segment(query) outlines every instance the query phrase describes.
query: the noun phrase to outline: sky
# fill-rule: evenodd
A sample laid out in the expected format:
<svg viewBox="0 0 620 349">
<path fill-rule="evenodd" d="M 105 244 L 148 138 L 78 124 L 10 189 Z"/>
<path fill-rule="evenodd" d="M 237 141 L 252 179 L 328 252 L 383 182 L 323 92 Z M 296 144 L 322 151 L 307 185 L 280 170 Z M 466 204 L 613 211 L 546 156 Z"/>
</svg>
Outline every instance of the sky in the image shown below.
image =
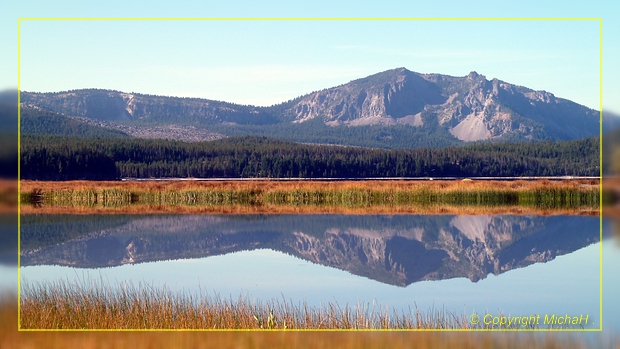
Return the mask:
<svg viewBox="0 0 620 349">
<path fill-rule="evenodd" d="M 161 95 L 208 98 L 243 104 L 272 105 L 317 90 L 330 87 L 393 68 L 404 67 L 417 72 L 465 76 L 471 71 L 538 90 L 547 90 L 598 110 L 599 102 L 599 21 L 365 21 L 236 20 L 220 21 L 203 20 L 189 21 L 52 21 L 28 20 L 21 22 L 20 39 L 20 86 L 23 91 L 50 92 L 82 88 L 101 88 Z"/>
<path fill-rule="evenodd" d="M 11 20 L 2 21 L 2 40 L 14 48 L 14 55 L 1 55 L 0 87 L 15 88 L 19 80 L 21 91 L 52 92 L 85 88 L 100 88 L 131 92 L 184 97 L 198 97 L 242 104 L 271 105 L 314 91 L 335 86 L 389 69 L 404 67 L 415 72 L 465 76 L 471 71 L 514 84 L 547 91 L 595 109 L 600 107 L 600 17 L 603 21 L 603 110 L 620 111 L 618 71 L 611 58 L 617 57 L 620 38 L 619 19 L 610 4 L 595 1 L 569 6 L 559 2 L 522 2 L 504 5 L 488 1 L 468 3 L 441 1 L 432 3 L 390 1 L 377 3 L 315 2 L 311 4 L 290 2 L 268 2 L 272 6 L 234 2 L 197 4 L 178 1 L 173 8 L 162 2 L 109 2 L 93 5 L 70 1 L 43 2 L 25 1 L 18 3 L 5 1 L 3 15 Z M 231 18 L 426 18 L 419 20 L 66 20 L 49 18 L 83 18 L 132 17 Z M 436 20 L 436 18 L 544 18 L 589 17 L 596 20 Z M 19 76 L 17 72 L 17 18 L 21 18 L 19 36 Z"/>
</svg>

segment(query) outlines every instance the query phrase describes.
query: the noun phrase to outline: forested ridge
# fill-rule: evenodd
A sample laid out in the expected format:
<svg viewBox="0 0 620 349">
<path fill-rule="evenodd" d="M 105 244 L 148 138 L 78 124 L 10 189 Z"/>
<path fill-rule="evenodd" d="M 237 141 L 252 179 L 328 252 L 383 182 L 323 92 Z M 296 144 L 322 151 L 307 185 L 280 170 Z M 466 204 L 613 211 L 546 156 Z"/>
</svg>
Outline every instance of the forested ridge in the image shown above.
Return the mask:
<svg viewBox="0 0 620 349">
<path fill-rule="evenodd" d="M 90 125 L 78 120 L 67 117 L 58 113 L 32 108 L 21 108 L 20 123 L 21 127 L 19 131 L 23 134 L 42 135 L 58 135 L 82 137 L 103 137 L 107 138 L 128 137 L 128 135 L 120 131 L 97 126 Z"/>
<path fill-rule="evenodd" d="M 399 177 L 425 177 L 538 176 L 582 175 L 599 176 L 599 141 L 597 137 L 574 141 L 518 143 L 489 143 L 439 149 L 392 150 L 303 144 L 256 136 L 235 137 L 209 142 L 191 143 L 163 140 L 123 138 L 76 138 L 56 136 L 37 136 L 23 135 L 21 143 L 21 178 L 45 180 L 147 178 L 195 177 L 200 178 L 218 177 L 233 178 L 265 177 L 272 178 L 338 178 Z"/>
</svg>

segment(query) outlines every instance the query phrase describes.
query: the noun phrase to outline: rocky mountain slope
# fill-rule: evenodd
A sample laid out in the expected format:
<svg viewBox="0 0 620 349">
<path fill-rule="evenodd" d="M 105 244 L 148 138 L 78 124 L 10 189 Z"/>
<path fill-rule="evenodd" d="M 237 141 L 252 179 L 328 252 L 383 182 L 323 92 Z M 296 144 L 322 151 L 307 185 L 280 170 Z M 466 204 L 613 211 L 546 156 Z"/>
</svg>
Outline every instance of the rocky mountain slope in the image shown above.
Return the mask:
<svg viewBox="0 0 620 349">
<path fill-rule="evenodd" d="M 569 140 L 599 135 L 599 112 L 544 91 L 536 91 L 495 79 L 490 80 L 474 71 L 463 78 L 437 74 L 418 74 L 402 67 L 373 75 L 335 87 L 308 94 L 287 102 L 269 107 L 246 106 L 204 99 L 156 96 L 107 90 L 77 90 L 53 93 L 39 93 L 21 92 L 22 107 L 35 107 L 71 116 L 142 127 L 146 126 L 179 125 L 207 128 L 210 132 L 224 134 L 256 134 L 293 139 L 295 133 L 332 134 L 325 126 L 343 130 L 352 127 L 382 127 L 388 130 L 399 126 L 411 137 L 443 138 L 445 144 L 489 140 L 523 141 L 528 140 Z"/>
<path fill-rule="evenodd" d="M 321 118 L 329 125 L 389 125 L 404 124 L 423 128 L 427 122 L 435 122 L 447 129 L 455 137 L 463 141 L 475 141 L 493 139 L 576 139 L 598 134 L 599 112 L 558 97 L 546 91 L 534 91 L 527 88 L 510 84 L 497 79 L 487 80 L 485 76 L 472 72 L 464 77 L 454 77 L 437 74 L 418 74 L 402 68 L 381 73 L 340 86 L 303 96 L 288 112 L 293 122 L 303 122 L 315 118 Z"/>
</svg>

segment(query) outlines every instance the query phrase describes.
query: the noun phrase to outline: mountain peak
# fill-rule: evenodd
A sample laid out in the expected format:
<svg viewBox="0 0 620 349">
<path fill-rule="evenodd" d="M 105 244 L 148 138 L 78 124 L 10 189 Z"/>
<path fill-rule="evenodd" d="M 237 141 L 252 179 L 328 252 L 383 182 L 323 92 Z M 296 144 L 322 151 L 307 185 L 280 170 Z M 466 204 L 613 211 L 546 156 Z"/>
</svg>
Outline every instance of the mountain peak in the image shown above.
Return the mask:
<svg viewBox="0 0 620 349">
<path fill-rule="evenodd" d="M 400 67 L 393 70 L 397 72 L 398 73 L 402 73 L 400 74 L 407 73 L 411 73 L 413 72 L 409 70 L 404 67 Z"/>
<path fill-rule="evenodd" d="M 476 71 L 471 71 L 467 76 L 467 78 L 471 80 L 475 80 L 481 77 L 484 78 L 486 77 L 483 75 L 478 74 Z"/>
</svg>

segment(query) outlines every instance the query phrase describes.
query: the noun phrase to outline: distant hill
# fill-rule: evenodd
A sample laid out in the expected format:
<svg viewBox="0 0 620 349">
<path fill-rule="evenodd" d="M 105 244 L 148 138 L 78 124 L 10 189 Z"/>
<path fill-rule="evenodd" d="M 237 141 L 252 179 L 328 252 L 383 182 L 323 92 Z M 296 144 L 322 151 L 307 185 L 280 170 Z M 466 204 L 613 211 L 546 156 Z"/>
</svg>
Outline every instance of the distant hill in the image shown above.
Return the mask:
<svg viewBox="0 0 620 349">
<path fill-rule="evenodd" d="M 599 135 L 599 112 L 544 91 L 536 91 L 495 79 L 489 80 L 474 71 L 463 78 L 437 74 L 420 74 L 399 67 L 331 88 L 301 96 L 287 102 L 269 107 L 247 106 L 205 99 L 156 96 L 107 90 L 90 89 L 51 93 L 21 92 L 22 107 L 33 107 L 73 116 L 141 128 L 174 125 L 205 130 L 205 137 L 197 140 L 227 136 L 252 134 L 310 143 L 324 143 L 389 148 L 442 147 L 477 141 L 504 141 L 573 140 Z M 180 139 L 180 135 L 154 137 L 153 132 L 141 130 L 135 132 L 139 137 Z"/>
<path fill-rule="evenodd" d="M 69 117 L 59 113 L 44 110 L 37 107 L 21 107 L 21 133 L 25 135 L 59 135 L 79 137 L 92 137 L 107 138 L 128 137 L 177 140 L 192 142 L 209 141 L 226 137 L 223 135 L 211 132 L 203 128 L 198 128 L 193 126 L 172 124 L 168 125 L 140 126 L 128 125 L 116 122 L 97 120 L 85 117 Z"/>
<path fill-rule="evenodd" d="M 106 138 L 129 137 L 126 133 L 114 129 L 97 126 L 56 113 L 36 108 L 26 108 L 22 107 L 20 115 L 21 133 L 35 135 L 58 135 L 80 137 L 99 137 Z"/>
<path fill-rule="evenodd" d="M 137 122 L 143 124 L 184 124 L 207 125 L 223 123 L 252 124 L 265 124 L 279 122 L 270 115 L 262 111 L 258 107 L 237 105 L 230 103 L 201 99 L 158 96 L 133 93 L 126 93 L 110 90 L 84 89 L 65 92 L 49 93 L 35 93 L 21 92 L 21 98 L 22 106 L 34 106 L 71 116 L 80 116 L 103 121 L 124 122 Z"/>
</svg>

